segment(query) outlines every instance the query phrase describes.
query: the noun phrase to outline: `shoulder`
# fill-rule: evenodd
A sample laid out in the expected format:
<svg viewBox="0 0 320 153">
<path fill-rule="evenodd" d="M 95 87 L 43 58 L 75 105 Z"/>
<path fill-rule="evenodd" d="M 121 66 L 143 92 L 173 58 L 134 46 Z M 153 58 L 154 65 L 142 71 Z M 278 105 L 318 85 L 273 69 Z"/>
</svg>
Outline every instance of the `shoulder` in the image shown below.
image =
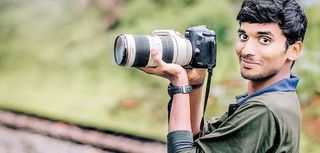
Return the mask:
<svg viewBox="0 0 320 153">
<path fill-rule="evenodd" d="M 296 92 L 291 92 L 293 91 L 288 92 L 279 91 L 275 92 L 268 92 L 258 96 L 252 98 L 247 101 L 257 101 L 261 102 L 267 106 L 270 106 L 276 104 L 294 104 L 299 103 L 299 101 Z M 273 103 L 276 101 L 280 101 L 283 103 Z"/>
<path fill-rule="evenodd" d="M 249 99 L 247 103 L 253 105 L 263 105 L 274 114 L 283 113 L 283 112 L 292 113 L 300 113 L 300 105 L 298 97 L 296 93 L 297 92 L 282 92 L 278 91 L 280 92 L 273 92 L 265 93 L 261 95 Z"/>
<path fill-rule="evenodd" d="M 278 124 L 282 127 L 282 125 L 287 125 L 284 127 L 293 127 L 299 125 L 301 121 L 301 116 L 300 105 L 298 97 L 296 93 L 297 92 L 269 92 L 256 97 L 251 98 L 247 101 L 247 105 L 254 105 L 252 106 L 259 105 L 263 105 L 269 112 L 270 116 L 272 116 Z"/>
</svg>

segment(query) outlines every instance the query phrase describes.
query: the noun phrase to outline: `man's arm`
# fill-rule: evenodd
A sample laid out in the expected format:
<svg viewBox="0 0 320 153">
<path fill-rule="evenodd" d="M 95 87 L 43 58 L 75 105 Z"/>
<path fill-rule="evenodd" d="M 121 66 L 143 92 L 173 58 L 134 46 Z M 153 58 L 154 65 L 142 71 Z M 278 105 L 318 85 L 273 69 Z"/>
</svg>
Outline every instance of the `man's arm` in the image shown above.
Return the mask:
<svg viewBox="0 0 320 153">
<path fill-rule="evenodd" d="M 202 91 L 202 87 L 200 87 L 198 88 L 193 90 L 190 94 L 190 113 L 191 123 L 192 131 L 193 135 L 195 135 L 199 133 L 201 129 L 200 130 L 200 125 L 202 117 L 202 108 L 201 101 Z"/>
<path fill-rule="evenodd" d="M 200 130 L 200 125 L 203 113 L 202 104 L 201 102 L 202 98 L 202 93 L 203 85 L 194 88 L 192 92 L 190 94 L 190 115 L 192 131 L 193 135 L 199 134 Z M 203 84 L 205 79 L 206 73 L 206 69 L 188 69 L 187 71 L 189 84 L 192 85 L 196 85 Z"/>
<path fill-rule="evenodd" d="M 194 90 L 190 94 L 177 94 L 173 95 L 171 109 L 169 114 L 168 137 L 168 146 L 174 146 L 171 151 L 170 147 L 168 152 L 178 152 L 193 149 L 193 137 L 192 131 L 197 134 L 200 130 L 201 114 L 201 87 Z M 205 69 L 200 70 L 192 69 L 187 71 L 179 65 L 173 64 L 168 64 L 162 61 L 157 51 L 153 50 L 151 53 L 151 57 L 158 66 L 153 68 L 139 68 L 149 74 L 151 74 L 166 78 L 175 86 L 192 85 L 202 83 L 205 77 Z"/>
<path fill-rule="evenodd" d="M 189 86 L 190 85 L 196 86 L 192 91 L 189 96 L 190 102 L 190 115 L 191 127 L 193 135 L 195 135 L 199 133 L 200 131 L 200 125 L 202 118 L 202 107 L 201 103 L 202 93 L 202 88 L 204 81 L 206 72 L 205 69 L 188 69 L 187 72 Z M 171 112 L 169 112 L 169 116 L 170 114 L 171 116 Z M 170 105 L 172 106 L 172 101 Z M 171 110 L 172 109 L 168 110 L 171 111 Z M 170 120 L 170 116 L 169 117 Z"/>
<path fill-rule="evenodd" d="M 190 93 L 190 103 L 189 108 L 190 112 L 190 122 L 192 131 L 191 133 L 191 130 L 182 130 L 179 128 L 180 130 L 175 130 L 170 128 L 175 127 L 177 127 L 176 126 L 172 120 L 173 119 L 178 119 L 176 115 L 172 115 L 172 112 L 179 111 L 179 109 L 175 109 L 174 107 L 180 107 L 175 102 L 179 103 L 179 99 L 179 95 L 174 96 L 172 100 L 172 106 L 169 113 L 169 122 L 168 145 L 168 153 L 173 153 L 177 152 L 186 151 L 188 152 L 194 149 L 198 149 L 199 150 L 201 148 L 194 148 L 193 141 L 193 137 L 200 132 L 200 124 L 202 115 L 201 102 L 201 95 L 202 87 L 195 89 Z M 183 105 L 184 108 L 187 103 L 189 102 L 183 100 L 181 104 Z M 199 151 L 192 151 L 195 152 L 201 152 Z"/>
<path fill-rule="evenodd" d="M 149 74 L 151 74 L 162 77 L 167 79 L 175 86 L 182 86 L 187 85 L 189 84 L 187 72 L 182 66 L 175 64 L 168 64 L 163 61 L 158 51 L 154 49 L 151 52 L 151 57 L 156 64 L 158 66 L 156 67 L 139 68 L 143 71 Z M 175 94 L 173 96 L 171 109 L 169 119 L 169 126 L 168 128 L 169 132 L 180 130 L 187 131 L 191 131 L 190 107 L 190 103 L 189 94 Z"/>
<path fill-rule="evenodd" d="M 177 94 L 173 95 L 172 103 L 169 118 L 168 133 L 168 153 L 173 153 L 190 150 L 193 148 L 193 139 L 191 129 L 190 108 L 190 103 L 189 94 Z"/>
<path fill-rule="evenodd" d="M 169 126 L 168 128 L 169 132 L 180 130 L 191 131 L 190 109 L 190 103 L 189 94 L 175 94 L 174 96 L 173 94 L 173 99 L 172 103 L 171 110 L 169 118 Z M 180 86 L 187 85 L 188 83 L 187 75 L 186 73 L 182 73 L 177 79 L 171 82 L 172 84 L 176 86 Z"/>
</svg>

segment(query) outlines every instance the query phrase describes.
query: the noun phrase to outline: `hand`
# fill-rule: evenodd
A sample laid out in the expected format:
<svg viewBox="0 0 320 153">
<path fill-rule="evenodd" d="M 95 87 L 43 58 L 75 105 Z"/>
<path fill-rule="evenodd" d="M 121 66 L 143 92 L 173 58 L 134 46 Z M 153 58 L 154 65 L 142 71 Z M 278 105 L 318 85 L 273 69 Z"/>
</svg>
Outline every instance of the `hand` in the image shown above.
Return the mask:
<svg viewBox="0 0 320 153">
<path fill-rule="evenodd" d="M 187 69 L 187 71 L 188 81 L 190 85 L 196 85 L 204 82 L 206 74 L 206 69 L 201 69 L 194 68 L 190 69 Z"/>
<path fill-rule="evenodd" d="M 156 63 L 157 67 L 152 67 L 138 68 L 148 74 L 150 74 L 162 77 L 168 79 L 172 84 L 177 86 L 182 85 L 187 85 L 188 83 L 188 78 L 187 73 L 185 69 L 179 65 L 175 64 L 170 64 L 166 63 L 162 60 L 158 50 L 154 49 L 152 49 L 151 52 L 151 56 L 152 60 Z"/>
</svg>

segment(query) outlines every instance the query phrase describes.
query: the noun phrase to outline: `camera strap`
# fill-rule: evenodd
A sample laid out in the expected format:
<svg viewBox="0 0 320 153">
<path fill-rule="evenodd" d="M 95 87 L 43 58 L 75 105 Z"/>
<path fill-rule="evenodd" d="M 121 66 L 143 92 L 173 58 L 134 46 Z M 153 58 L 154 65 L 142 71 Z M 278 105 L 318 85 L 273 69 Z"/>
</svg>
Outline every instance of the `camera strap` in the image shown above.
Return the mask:
<svg viewBox="0 0 320 153">
<path fill-rule="evenodd" d="M 208 76 L 206 88 L 204 103 L 203 110 L 203 115 L 201 121 L 200 127 L 200 131 L 202 131 L 203 133 L 204 123 L 205 113 L 208 101 L 209 94 L 210 90 L 211 81 L 213 66 L 209 66 L 208 69 Z"/>
</svg>

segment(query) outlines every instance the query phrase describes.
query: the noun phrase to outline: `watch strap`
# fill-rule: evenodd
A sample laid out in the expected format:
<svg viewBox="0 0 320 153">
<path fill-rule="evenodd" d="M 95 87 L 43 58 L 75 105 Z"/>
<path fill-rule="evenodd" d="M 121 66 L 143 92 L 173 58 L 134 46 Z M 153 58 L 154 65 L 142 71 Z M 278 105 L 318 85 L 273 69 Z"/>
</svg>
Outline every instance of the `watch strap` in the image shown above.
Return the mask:
<svg viewBox="0 0 320 153">
<path fill-rule="evenodd" d="M 170 97 L 171 97 L 176 94 L 187 94 L 192 92 L 192 86 L 188 85 L 178 86 L 174 86 L 174 85 L 170 83 L 168 87 L 168 93 Z"/>
</svg>

